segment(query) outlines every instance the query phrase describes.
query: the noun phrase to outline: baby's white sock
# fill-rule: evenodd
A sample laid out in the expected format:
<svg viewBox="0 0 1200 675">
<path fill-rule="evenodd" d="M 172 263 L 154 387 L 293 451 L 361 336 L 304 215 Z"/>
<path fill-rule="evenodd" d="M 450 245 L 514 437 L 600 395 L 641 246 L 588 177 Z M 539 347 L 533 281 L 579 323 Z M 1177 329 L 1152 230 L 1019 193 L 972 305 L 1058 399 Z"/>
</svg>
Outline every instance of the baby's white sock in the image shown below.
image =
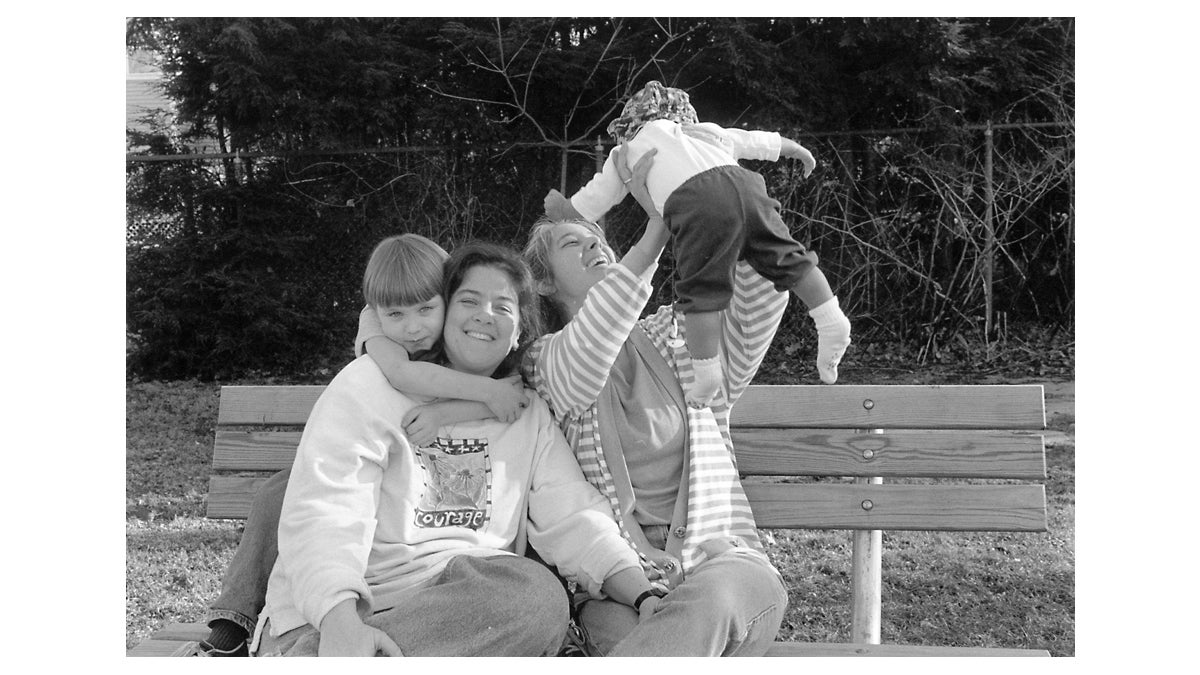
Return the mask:
<svg viewBox="0 0 1200 675">
<path fill-rule="evenodd" d="M 716 397 L 721 387 L 723 379 L 723 373 L 718 355 L 707 359 L 692 359 L 695 379 L 690 391 L 685 392 L 685 399 L 690 407 L 708 407 Z"/>
<path fill-rule="evenodd" d="M 847 348 L 851 343 L 850 332 L 851 324 L 840 308 L 837 297 L 835 296 L 808 312 L 814 321 L 818 336 L 817 366 L 820 378 L 825 384 L 834 384 L 838 376 L 837 367 Z"/>
</svg>

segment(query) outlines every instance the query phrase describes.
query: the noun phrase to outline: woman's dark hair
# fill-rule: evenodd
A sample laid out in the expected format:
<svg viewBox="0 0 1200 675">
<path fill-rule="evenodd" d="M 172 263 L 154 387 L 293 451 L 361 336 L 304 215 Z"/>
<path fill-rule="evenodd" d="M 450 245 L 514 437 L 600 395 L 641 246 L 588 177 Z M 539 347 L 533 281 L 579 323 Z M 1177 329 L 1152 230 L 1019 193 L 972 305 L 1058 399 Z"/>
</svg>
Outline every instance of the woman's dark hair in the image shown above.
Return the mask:
<svg viewBox="0 0 1200 675">
<path fill-rule="evenodd" d="M 517 347 L 503 360 L 492 377 L 503 377 L 517 372 L 522 357 L 528 346 L 542 334 L 539 305 L 532 275 L 528 265 L 516 251 L 501 245 L 480 241 L 473 241 L 457 247 L 453 250 L 444 266 L 442 295 L 447 304 L 461 285 L 468 271 L 472 268 L 482 266 L 495 268 L 508 276 L 517 293 L 519 316 L 518 328 L 520 333 Z"/>
</svg>

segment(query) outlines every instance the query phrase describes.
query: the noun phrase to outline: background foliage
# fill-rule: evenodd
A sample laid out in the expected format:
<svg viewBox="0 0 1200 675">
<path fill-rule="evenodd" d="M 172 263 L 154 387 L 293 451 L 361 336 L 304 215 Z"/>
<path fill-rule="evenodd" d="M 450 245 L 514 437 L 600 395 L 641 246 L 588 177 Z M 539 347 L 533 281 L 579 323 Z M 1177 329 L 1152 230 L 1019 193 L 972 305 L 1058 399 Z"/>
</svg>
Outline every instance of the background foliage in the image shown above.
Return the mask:
<svg viewBox="0 0 1200 675">
<path fill-rule="evenodd" d="M 416 231 L 451 247 L 476 237 L 520 246 L 550 186 L 574 190 L 595 171 L 594 145 L 625 94 L 652 78 L 689 89 L 702 118 L 725 125 L 777 130 L 813 148 L 821 167 L 806 181 L 788 163 L 751 163 L 764 173 L 799 241 L 813 246 L 855 326 L 857 349 L 877 338 L 910 343 L 921 360 L 948 347 L 1002 340 L 1010 321 L 1072 327 L 1074 288 L 1073 178 L 1074 26 L 1071 19 L 743 19 L 141 18 L 128 21 L 128 46 L 158 54 L 175 112 L 152 134 L 130 134 L 135 156 L 127 162 L 127 321 L 130 375 L 145 378 L 229 378 L 256 372 L 305 372 L 346 359 L 361 301 L 358 288 L 362 266 L 376 240 L 398 231 Z M 605 225 L 619 251 L 634 237 L 641 220 L 631 200 L 607 216 Z M 991 202 L 987 201 L 983 125 L 995 123 Z M 988 261 L 993 261 L 993 332 L 983 334 Z M 811 333 L 801 309 L 793 305 L 783 327 L 789 335 Z M 657 302 L 670 301 L 670 254 L 660 272 Z M 217 158 L 191 158 L 197 146 L 219 154 Z"/>
</svg>

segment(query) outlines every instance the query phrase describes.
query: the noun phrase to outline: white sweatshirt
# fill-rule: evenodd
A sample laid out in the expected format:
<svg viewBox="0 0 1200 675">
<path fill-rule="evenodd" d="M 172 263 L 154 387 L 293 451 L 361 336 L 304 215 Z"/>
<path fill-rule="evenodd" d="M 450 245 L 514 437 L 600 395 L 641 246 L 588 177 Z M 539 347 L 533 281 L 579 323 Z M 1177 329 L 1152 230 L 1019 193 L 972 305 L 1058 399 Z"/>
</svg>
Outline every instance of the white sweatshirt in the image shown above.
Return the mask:
<svg viewBox="0 0 1200 675">
<path fill-rule="evenodd" d="M 621 537 L 605 499 L 587 483 L 545 403 L 530 390 L 530 405 L 516 422 L 506 425 L 493 419 L 455 424 L 442 429 L 433 447 L 415 448 L 406 438 L 400 425 L 403 414 L 417 403 L 391 387 L 370 356 L 359 357 L 334 378 L 315 405 L 302 436 L 284 500 L 279 529 L 279 555 L 269 581 L 263 620 L 269 618 L 274 636 L 305 624 L 319 626 L 327 611 L 347 598 L 356 599 L 360 617 L 394 607 L 398 592 L 427 583 L 456 555 L 487 556 L 519 553 L 526 524 L 529 541 L 548 562 L 596 596 L 605 577 L 629 567 L 640 567 L 636 555 Z"/>
<path fill-rule="evenodd" d="M 662 214 L 668 197 L 687 180 L 700 173 L 719 166 L 736 165 L 739 158 L 778 161 L 781 149 L 781 136 L 774 132 L 727 129 L 713 123 L 704 122 L 694 125 L 695 135 L 686 134 L 680 124 L 667 120 L 655 120 L 645 124 L 628 144 L 628 165 L 631 169 L 649 149 L 657 149 L 645 183 L 658 212 Z M 609 154 L 601 172 L 594 175 L 593 179 L 571 197 L 570 201 L 579 214 L 594 222 L 625 198 L 629 191 L 621 180 L 614 163 L 615 148 Z"/>
</svg>

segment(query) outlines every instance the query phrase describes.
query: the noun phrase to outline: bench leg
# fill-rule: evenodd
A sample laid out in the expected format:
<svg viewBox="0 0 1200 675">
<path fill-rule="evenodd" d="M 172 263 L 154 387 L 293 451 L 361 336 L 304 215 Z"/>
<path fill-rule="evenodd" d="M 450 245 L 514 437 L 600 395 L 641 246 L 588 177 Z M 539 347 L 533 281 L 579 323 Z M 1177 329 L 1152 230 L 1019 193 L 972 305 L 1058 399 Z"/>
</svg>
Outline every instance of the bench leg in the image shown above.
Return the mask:
<svg viewBox="0 0 1200 675">
<path fill-rule="evenodd" d="M 852 615 L 851 642 L 861 644 L 881 644 L 881 570 L 882 532 L 878 530 L 862 531 L 855 530 L 853 534 L 852 561 Z M 882 478 L 859 478 L 857 482 L 867 484 L 882 484 Z"/>
</svg>

